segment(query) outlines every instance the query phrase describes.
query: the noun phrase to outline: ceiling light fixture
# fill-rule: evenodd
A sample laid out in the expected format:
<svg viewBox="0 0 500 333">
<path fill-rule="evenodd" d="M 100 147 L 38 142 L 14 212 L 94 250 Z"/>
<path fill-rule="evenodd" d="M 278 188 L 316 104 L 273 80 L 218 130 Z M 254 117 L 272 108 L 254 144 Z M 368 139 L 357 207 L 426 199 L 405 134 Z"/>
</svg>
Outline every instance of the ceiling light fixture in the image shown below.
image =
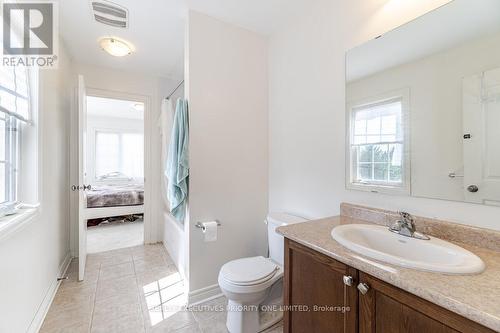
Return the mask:
<svg viewBox="0 0 500 333">
<path fill-rule="evenodd" d="M 99 44 L 103 50 L 110 54 L 110 55 L 118 57 L 122 57 L 131 54 L 134 50 L 133 46 L 129 43 L 121 39 L 114 37 L 104 37 L 99 40 Z"/>
</svg>

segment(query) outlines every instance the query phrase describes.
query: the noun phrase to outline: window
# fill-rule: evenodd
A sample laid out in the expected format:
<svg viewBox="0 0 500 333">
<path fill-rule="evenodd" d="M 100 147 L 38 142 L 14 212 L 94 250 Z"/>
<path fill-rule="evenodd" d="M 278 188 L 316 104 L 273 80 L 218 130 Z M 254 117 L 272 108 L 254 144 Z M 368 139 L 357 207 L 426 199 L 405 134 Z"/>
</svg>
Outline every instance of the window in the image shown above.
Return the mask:
<svg viewBox="0 0 500 333">
<path fill-rule="evenodd" d="M 408 173 L 409 167 L 407 134 L 405 130 L 407 126 L 406 107 L 406 94 L 400 96 L 394 96 L 390 98 L 374 100 L 353 106 L 350 110 L 350 181 L 349 187 L 374 191 L 392 192 L 390 190 L 408 192 L 409 188 Z"/>
<path fill-rule="evenodd" d="M 0 205 L 17 202 L 17 169 L 18 161 L 19 139 L 19 131 L 18 120 L 14 117 L 2 112 L 0 115 Z"/>
<path fill-rule="evenodd" d="M 20 66 L 14 67 L 8 67 L 4 66 L 0 68 L 0 206 L 10 205 L 18 201 L 18 176 L 20 157 L 20 133 L 23 125 L 31 122 L 30 108 L 29 79 L 28 72 L 25 67 Z"/>
<path fill-rule="evenodd" d="M 144 154 L 143 150 L 144 144 L 144 138 L 142 133 L 114 131 L 96 130 L 95 139 L 96 160 L 95 167 L 95 177 L 100 180 L 111 179 L 122 179 L 126 178 L 139 179 L 144 179 Z"/>
</svg>

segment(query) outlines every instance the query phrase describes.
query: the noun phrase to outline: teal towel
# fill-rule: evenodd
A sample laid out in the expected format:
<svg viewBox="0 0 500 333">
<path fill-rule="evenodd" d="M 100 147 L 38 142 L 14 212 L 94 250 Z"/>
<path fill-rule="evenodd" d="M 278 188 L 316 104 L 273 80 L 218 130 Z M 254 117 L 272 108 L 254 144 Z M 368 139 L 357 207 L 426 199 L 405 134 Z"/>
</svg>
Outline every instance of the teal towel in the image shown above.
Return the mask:
<svg viewBox="0 0 500 333">
<path fill-rule="evenodd" d="M 186 211 L 188 191 L 189 163 L 188 149 L 189 139 L 188 107 L 186 101 L 182 99 L 178 99 L 177 101 L 167 159 L 166 175 L 168 179 L 167 196 L 170 206 L 170 210 L 173 216 L 180 222 L 184 222 Z"/>
</svg>

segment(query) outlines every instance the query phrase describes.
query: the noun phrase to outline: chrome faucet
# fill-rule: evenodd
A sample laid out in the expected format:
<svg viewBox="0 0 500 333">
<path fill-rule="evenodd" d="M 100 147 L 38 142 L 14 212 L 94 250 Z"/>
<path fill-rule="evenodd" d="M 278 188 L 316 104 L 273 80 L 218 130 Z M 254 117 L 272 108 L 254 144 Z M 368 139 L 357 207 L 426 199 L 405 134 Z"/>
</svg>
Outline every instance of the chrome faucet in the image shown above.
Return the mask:
<svg viewBox="0 0 500 333">
<path fill-rule="evenodd" d="M 389 229 L 390 231 L 398 234 L 403 236 L 410 237 L 423 240 L 429 240 L 429 237 L 421 233 L 417 232 L 413 217 L 408 212 L 399 211 L 400 219 L 390 226 Z"/>
</svg>

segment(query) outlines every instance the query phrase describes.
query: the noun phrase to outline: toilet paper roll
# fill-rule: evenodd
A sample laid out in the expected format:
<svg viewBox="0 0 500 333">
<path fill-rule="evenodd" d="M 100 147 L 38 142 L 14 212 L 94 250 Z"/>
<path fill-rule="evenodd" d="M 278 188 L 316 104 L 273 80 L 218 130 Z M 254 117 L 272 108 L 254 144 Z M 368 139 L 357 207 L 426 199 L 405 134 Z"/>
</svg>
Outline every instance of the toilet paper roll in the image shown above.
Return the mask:
<svg viewBox="0 0 500 333">
<path fill-rule="evenodd" d="M 204 241 L 207 242 L 212 242 L 217 240 L 218 225 L 217 221 L 211 221 L 207 222 L 202 222 L 204 237 Z"/>
</svg>

